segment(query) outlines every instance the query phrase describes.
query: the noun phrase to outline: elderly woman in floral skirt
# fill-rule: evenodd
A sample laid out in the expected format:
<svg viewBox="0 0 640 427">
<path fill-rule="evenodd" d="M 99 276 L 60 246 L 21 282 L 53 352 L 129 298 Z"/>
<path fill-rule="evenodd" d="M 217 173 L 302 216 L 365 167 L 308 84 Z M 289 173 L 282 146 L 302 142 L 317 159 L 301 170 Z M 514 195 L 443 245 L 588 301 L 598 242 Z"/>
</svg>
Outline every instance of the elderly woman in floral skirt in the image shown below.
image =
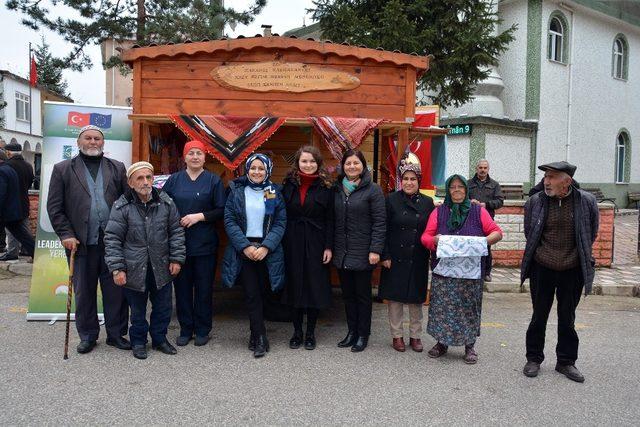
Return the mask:
<svg viewBox="0 0 640 427">
<path fill-rule="evenodd" d="M 465 346 L 464 362 L 468 364 L 475 364 L 479 358 L 474 347 L 477 338 L 480 334 L 483 281 L 484 274 L 479 257 L 455 263 L 449 268 L 437 268 L 442 260 L 432 253 L 431 264 L 433 272 L 427 332 L 437 340 L 436 345 L 427 353 L 431 358 L 438 358 L 447 353 L 449 346 Z M 432 251 L 436 251 L 439 241 L 445 236 L 463 236 L 476 237 L 462 241 L 459 250 L 463 251 L 477 245 L 493 245 L 502 239 L 502 231 L 493 220 L 485 208 L 470 202 L 466 178 L 460 175 L 453 175 L 446 180 L 446 194 L 444 203 L 432 212 L 421 240 L 423 245 Z M 470 267 L 463 271 L 463 266 Z"/>
</svg>

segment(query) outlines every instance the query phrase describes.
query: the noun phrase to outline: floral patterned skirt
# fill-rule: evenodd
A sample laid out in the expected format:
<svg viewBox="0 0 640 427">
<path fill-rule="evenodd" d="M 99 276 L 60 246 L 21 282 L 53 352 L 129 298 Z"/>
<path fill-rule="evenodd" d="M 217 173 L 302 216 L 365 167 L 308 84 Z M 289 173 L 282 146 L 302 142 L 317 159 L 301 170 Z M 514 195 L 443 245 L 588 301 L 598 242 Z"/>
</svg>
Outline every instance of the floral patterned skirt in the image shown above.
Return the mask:
<svg viewBox="0 0 640 427">
<path fill-rule="evenodd" d="M 448 278 L 433 273 L 432 280 L 427 331 L 430 335 L 442 344 L 453 346 L 460 346 L 468 344 L 473 344 L 480 335 L 483 280 Z"/>
</svg>

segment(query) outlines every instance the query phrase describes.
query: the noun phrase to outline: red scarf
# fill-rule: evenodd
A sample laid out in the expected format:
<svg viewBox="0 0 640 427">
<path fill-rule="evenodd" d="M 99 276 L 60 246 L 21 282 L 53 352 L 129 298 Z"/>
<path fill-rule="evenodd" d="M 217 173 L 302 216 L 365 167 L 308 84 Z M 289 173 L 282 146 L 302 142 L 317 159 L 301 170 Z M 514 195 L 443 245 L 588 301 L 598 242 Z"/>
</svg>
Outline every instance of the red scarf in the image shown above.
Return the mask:
<svg viewBox="0 0 640 427">
<path fill-rule="evenodd" d="M 318 178 L 319 174 L 311 175 L 300 172 L 298 173 L 300 180 L 300 185 L 299 189 L 300 195 L 300 200 L 301 206 L 304 205 L 305 198 L 308 190 L 312 183 Z"/>
</svg>

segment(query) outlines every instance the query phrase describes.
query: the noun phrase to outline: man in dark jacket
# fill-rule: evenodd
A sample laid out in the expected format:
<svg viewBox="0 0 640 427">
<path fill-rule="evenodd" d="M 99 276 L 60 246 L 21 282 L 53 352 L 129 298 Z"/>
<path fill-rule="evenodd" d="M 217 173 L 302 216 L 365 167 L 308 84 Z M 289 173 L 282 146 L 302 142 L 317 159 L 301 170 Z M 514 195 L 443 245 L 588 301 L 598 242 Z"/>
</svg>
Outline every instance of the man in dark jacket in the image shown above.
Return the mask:
<svg viewBox="0 0 640 427">
<path fill-rule="evenodd" d="M 153 348 L 167 354 L 177 354 L 176 349 L 167 341 L 166 336 L 172 313 L 172 280 L 180 272 L 181 266 L 185 262 L 186 252 L 184 233 L 176 205 L 168 195 L 152 187 L 153 179 L 153 166 L 147 162 L 137 162 L 130 166 L 127 172 L 128 183 L 131 188 L 114 203 L 105 233 L 105 259 L 116 285 L 124 287 L 124 293 L 131 312 L 131 326 L 129 331 L 134 357 L 145 360 L 147 356 L 146 346 L 147 334 L 151 335 Z M 147 300 L 151 300 L 152 308 L 149 325 L 146 319 Z"/>
<path fill-rule="evenodd" d="M 495 211 L 503 206 L 504 198 L 500 185 L 498 182 L 490 178 L 489 173 L 490 168 L 489 163 L 486 159 L 480 159 L 476 165 L 476 173 L 472 179 L 468 181 L 468 185 L 469 197 L 472 203 L 481 205 L 486 208 L 493 219 L 495 215 Z M 491 248 L 489 244 L 488 249 L 488 255 L 483 258 L 484 269 L 485 275 L 484 280 L 490 283 L 491 279 L 492 259 Z"/>
<path fill-rule="evenodd" d="M 28 193 L 33 183 L 34 175 L 32 166 L 23 159 L 22 154 L 22 147 L 16 142 L 8 144 L 5 148 L 8 157 L 7 164 L 15 170 L 18 176 L 19 184 L 18 190 L 19 194 L 21 214 L 20 233 L 22 236 L 31 235 L 29 219 L 30 208 L 29 197 Z M 14 237 L 12 233 L 7 233 L 7 252 L 2 256 L 0 256 L 0 261 L 17 260 L 20 253 L 21 245 L 18 239 Z M 25 249 L 27 255 L 33 257 L 33 251 L 29 252 Z"/>
<path fill-rule="evenodd" d="M 72 250 L 77 250 L 75 258 L 73 282 L 76 310 L 75 322 L 81 341 L 76 349 L 80 353 L 89 353 L 95 346 L 100 330 L 97 313 L 97 284 L 99 278 L 103 301 L 105 326 L 107 334 L 106 344 L 125 350 L 130 350 L 130 343 L 122 336 L 127 335 L 128 308 L 121 288 L 115 285 L 104 261 L 104 230 L 107 224 L 111 207 L 115 201 L 126 189 L 125 167 L 120 161 L 103 157 L 104 136 L 97 126 L 87 126 L 81 129 L 78 139 L 79 155 L 54 165 L 50 181 L 47 205 L 47 209 L 52 226 L 69 255 Z"/>
<path fill-rule="evenodd" d="M 35 242 L 29 230 L 24 230 L 23 223 L 24 218 L 20 201 L 20 184 L 19 177 L 16 171 L 9 165 L 7 156 L 4 150 L 0 150 L 0 165 L 2 168 L 0 179 L 0 228 L 6 228 L 22 245 L 25 250 L 32 255 L 34 250 Z"/>
<path fill-rule="evenodd" d="M 522 372 L 529 377 L 537 376 L 544 357 L 546 322 L 556 294 L 557 298 L 558 324 L 558 342 L 556 348 L 557 363 L 555 369 L 574 381 L 583 382 L 584 378 L 575 366 L 578 355 L 579 340 L 574 326 L 576 309 L 584 286 L 585 294 L 590 294 L 595 271 L 591 248 L 597 236 L 599 221 L 599 212 L 594 195 L 571 186 L 576 167 L 564 161 L 538 166 L 545 172 L 544 190 L 535 194 L 526 202 L 524 224 L 527 241 L 521 267 L 521 284 L 528 277 L 530 281 L 533 315 L 526 334 L 527 362 Z"/>
</svg>

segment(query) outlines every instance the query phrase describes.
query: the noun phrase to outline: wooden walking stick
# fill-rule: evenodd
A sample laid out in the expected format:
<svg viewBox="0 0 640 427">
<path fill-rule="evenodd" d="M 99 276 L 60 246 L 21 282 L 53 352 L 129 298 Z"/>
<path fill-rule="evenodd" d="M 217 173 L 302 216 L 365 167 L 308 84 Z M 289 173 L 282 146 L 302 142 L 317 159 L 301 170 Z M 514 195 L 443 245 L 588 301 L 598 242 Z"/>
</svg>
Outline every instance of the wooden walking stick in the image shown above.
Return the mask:
<svg viewBox="0 0 640 427">
<path fill-rule="evenodd" d="M 66 328 L 65 332 L 64 355 L 63 357 L 66 361 L 68 358 L 69 335 L 70 331 L 70 320 L 72 300 L 73 288 L 73 283 L 72 283 L 74 271 L 74 265 L 76 249 L 75 248 L 71 251 L 69 267 L 68 288 L 67 305 Z"/>
</svg>

